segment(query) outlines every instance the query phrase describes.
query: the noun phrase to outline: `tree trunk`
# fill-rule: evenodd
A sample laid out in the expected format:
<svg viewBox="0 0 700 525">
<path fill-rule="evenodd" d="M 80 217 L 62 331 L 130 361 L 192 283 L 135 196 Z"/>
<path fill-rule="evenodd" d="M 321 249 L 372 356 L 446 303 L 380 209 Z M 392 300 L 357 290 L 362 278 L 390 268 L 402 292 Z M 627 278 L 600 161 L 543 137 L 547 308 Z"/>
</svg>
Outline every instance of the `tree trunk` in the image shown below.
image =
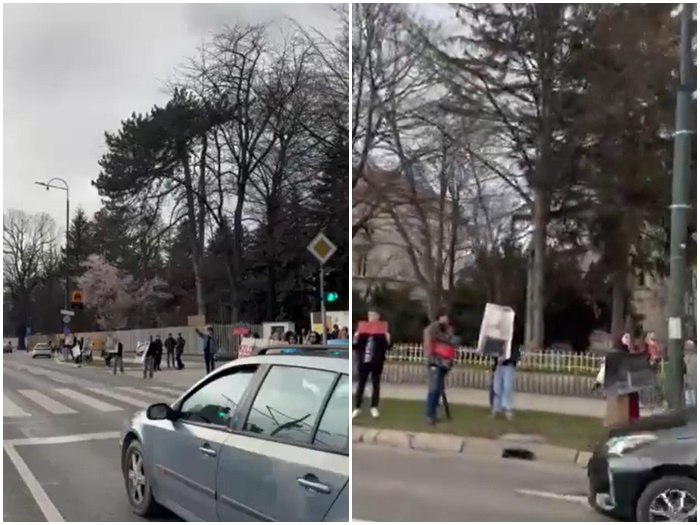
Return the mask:
<svg viewBox="0 0 700 525">
<path fill-rule="evenodd" d="M 534 193 L 533 204 L 533 256 L 531 286 L 531 323 L 531 338 L 529 342 L 531 349 L 544 350 L 545 335 L 544 316 L 544 281 L 547 231 L 547 216 L 548 202 L 542 190 L 537 188 Z"/>
<path fill-rule="evenodd" d="M 239 184 L 237 190 L 237 196 L 236 205 L 234 210 L 233 227 L 234 238 L 231 249 L 227 251 L 229 258 L 229 275 L 231 286 L 231 322 L 235 324 L 239 322 L 241 315 L 240 309 L 242 302 L 242 295 L 240 289 L 242 266 L 243 236 L 243 214 L 245 190 L 245 185 Z"/>
<path fill-rule="evenodd" d="M 197 237 L 198 230 L 194 196 L 192 175 L 188 152 L 185 146 L 178 147 L 178 153 L 183 169 L 185 180 L 185 186 L 189 237 L 194 279 L 195 283 L 197 307 L 197 315 L 206 317 L 206 305 L 204 293 L 202 269 L 202 253 L 200 249 L 200 241 Z"/>
</svg>

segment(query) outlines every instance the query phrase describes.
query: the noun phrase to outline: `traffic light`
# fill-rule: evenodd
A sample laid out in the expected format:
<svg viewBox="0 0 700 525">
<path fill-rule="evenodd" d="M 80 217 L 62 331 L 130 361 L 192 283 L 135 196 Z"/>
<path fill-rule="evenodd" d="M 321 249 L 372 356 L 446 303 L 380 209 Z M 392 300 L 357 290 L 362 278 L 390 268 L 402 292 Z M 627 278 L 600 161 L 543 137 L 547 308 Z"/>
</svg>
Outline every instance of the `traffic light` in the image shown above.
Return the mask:
<svg viewBox="0 0 700 525">
<path fill-rule="evenodd" d="M 325 302 L 330 303 L 335 301 L 339 298 L 338 293 L 334 292 L 327 292 L 325 295 Z"/>
</svg>

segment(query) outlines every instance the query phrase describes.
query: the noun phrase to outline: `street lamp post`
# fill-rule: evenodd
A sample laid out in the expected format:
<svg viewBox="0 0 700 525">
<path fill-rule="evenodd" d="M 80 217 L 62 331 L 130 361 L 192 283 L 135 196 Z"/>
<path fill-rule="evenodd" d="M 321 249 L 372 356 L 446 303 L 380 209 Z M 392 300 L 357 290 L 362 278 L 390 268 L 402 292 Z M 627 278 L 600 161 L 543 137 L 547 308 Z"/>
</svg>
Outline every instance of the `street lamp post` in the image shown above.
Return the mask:
<svg viewBox="0 0 700 525">
<path fill-rule="evenodd" d="M 684 341 L 683 335 L 684 299 L 686 291 L 687 249 L 688 236 L 687 228 L 691 177 L 690 168 L 693 132 L 691 110 L 694 77 L 692 55 L 692 4 L 684 3 L 681 8 L 680 17 L 681 34 L 680 43 L 680 85 L 677 96 L 676 109 L 676 128 L 674 140 L 674 155 L 672 189 L 670 251 L 670 278 L 668 312 L 668 351 L 667 400 L 671 408 L 681 408 L 684 402 L 683 387 L 683 363 Z"/>
<path fill-rule="evenodd" d="M 68 257 L 69 253 L 69 238 L 70 216 L 70 192 L 68 183 L 63 178 L 55 177 L 46 182 L 35 182 L 35 184 L 45 187 L 47 191 L 52 188 L 61 190 L 66 192 L 66 233 L 65 262 L 65 289 L 64 308 L 69 311 L 70 305 L 70 276 L 69 261 Z M 66 331 L 67 323 L 64 323 L 64 334 Z M 63 185 L 56 185 L 57 182 Z"/>
</svg>

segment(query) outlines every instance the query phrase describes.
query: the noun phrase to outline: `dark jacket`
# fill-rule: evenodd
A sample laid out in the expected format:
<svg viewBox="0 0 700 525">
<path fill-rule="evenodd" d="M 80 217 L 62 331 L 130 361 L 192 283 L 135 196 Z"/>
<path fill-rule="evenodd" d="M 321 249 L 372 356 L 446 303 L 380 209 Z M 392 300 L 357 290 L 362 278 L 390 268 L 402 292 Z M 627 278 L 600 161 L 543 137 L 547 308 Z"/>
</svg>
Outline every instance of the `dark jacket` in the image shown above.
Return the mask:
<svg viewBox="0 0 700 525">
<path fill-rule="evenodd" d="M 520 347 L 511 347 L 511 355 L 509 359 L 504 360 L 501 364 L 505 366 L 511 366 L 516 367 L 521 357 L 521 352 Z M 492 371 L 496 371 L 495 370 L 498 364 L 498 358 L 494 356 L 492 366 Z"/>
<path fill-rule="evenodd" d="M 368 345 L 372 343 L 371 352 L 372 350 L 371 362 L 376 364 L 383 363 L 386 358 L 386 354 L 389 348 L 389 341 L 386 335 L 382 334 L 375 334 L 373 335 L 358 333 L 353 341 L 353 349 L 356 353 L 357 363 L 365 363 L 365 353 L 368 349 Z"/>
<path fill-rule="evenodd" d="M 169 336 L 165 341 L 164 344 L 165 348 L 171 353 L 174 349 L 176 345 L 176 340 L 172 337 Z"/>
<path fill-rule="evenodd" d="M 118 342 L 117 346 L 117 350 L 116 355 L 120 357 L 123 357 L 123 344 L 122 342 Z"/>
<path fill-rule="evenodd" d="M 154 341 L 154 342 L 156 350 L 156 355 L 161 355 L 163 352 L 163 344 L 162 340 L 158 339 Z"/>
<path fill-rule="evenodd" d="M 186 342 L 184 338 L 180 336 L 179 336 L 176 341 L 176 349 L 177 353 L 183 353 Z"/>
<path fill-rule="evenodd" d="M 157 348 L 156 341 L 150 341 L 148 347 L 146 351 L 146 356 L 149 357 L 155 357 L 155 356 L 157 352 Z"/>
</svg>

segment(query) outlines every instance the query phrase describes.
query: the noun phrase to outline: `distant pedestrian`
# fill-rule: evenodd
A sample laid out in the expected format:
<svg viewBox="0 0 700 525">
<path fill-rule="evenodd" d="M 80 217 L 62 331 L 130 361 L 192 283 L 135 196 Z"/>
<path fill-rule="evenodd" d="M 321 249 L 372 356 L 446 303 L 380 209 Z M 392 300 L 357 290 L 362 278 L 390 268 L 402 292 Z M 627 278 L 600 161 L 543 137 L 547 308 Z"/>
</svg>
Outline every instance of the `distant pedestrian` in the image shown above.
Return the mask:
<svg viewBox="0 0 700 525">
<path fill-rule="evenodd" d="M 437 408 L 444 397 L 446 376 L 453 367 L 456 354 L 456 348 L 459 344 L 459 339 L 455 336 L 447 311 L 440 311 L 437 316 L 436 320 L 426 327 L 424 331 L 424 351 L 428 364 L 428 388 L 426 400 L 426 417 L 428 424 L 433 425 L 437 422 Z"/>
<path fill-rule="evenodd" d="M 176 366 L 175 359 L 175 353 L 176 341 L 170 332 L 164 343 L 166 350 L 166 363 L 168 368 L 174 367 Z"/>
<path fill-rule="evenodd" d="M 697 350 L 695 342 L 691 340 L 687 340 L 684 344 L 684 375 L 685 397 L 685 405 L 689 407 L 697 407 Z"/>
<path fill-rule="evenodd" d="M 122 374 L 124 374 L 123 355 L 123 343 L 117 338 L 115 338 L 116 346 L 116 352 L 110 354 L 111 356 L 113 368 L 113 374 L 116 375 L 118 366 Z"/>
<path fill-rule="evenodd" d="M 205 362 L 206 373 L 208 374 L 215 369 L 215 362 L 214 362 L 216 350 L 215 341 L 213 335 L 213 329 L 210 325 L 205 332 L 201 332 L 199 329 L 195 329 L 201 340 L 203 357 Z"/>
<path fill-rule="evenodd" d="M 143 374 L 144 379 L 148 378 L 152 379 L 154 374 L 154 366 L 156 351 L 156 345 L 152 335 L 150 338 L 149 343 L 145 353 L 144 359 Z"/>
<path fill-rule="evenodd" d="M 156 336 L 155 345 L 156 345 L 154 361 L 154 370 L 159 371 L 161 370 L 162 357 L 163 353 L 163 343 L 159 334 Z"/>
<path fill-rule="evenodd" d="M 178 333 L 178 336 L 176 340 L 175 354 L 176 360 L 176 365 L 179 371 L 184 368 L 184 364 L 182 360 L 182 355 L 183 355 L 186 342 L 181 333 Z"/>
</svg>

